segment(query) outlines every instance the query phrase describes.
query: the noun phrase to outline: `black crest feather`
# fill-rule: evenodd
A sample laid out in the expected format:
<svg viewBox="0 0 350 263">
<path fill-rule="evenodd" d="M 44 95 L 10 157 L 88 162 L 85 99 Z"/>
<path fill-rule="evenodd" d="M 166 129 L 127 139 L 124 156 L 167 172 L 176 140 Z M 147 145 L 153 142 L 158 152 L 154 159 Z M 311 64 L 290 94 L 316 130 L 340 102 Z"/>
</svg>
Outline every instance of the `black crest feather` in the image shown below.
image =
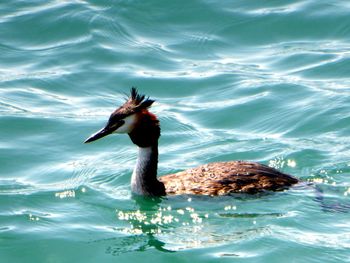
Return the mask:
<svg viewBox="0 0 350 263">
<path fill-rule="evenodd" d="M 154 102 L 154 100 L 149 99 L 149 97 L 146 98 L 145 95 L 143 95 L 139 94 L 137 89 L 136 87 L 132 87 L 130 91 L 130 96 L 128 96 L 127 101 L 113 112 L 110 117 L 110 121 L 115 122 L 137 112 L 141 111 L 150 107 Z"/>
<path fill-rule="evenodd" d="M 149 99 L 149 97 L 146 98 L 145 95 L 143 95 L 139 94 L 137 89 L 136 87 L 132 87 L 130 92 L 131 94 L 129 100 L 130 103 L 134 105 L 135 109 L 139 110 L 149 108 L 154 102 L 154 100 Z"/>
</svg>

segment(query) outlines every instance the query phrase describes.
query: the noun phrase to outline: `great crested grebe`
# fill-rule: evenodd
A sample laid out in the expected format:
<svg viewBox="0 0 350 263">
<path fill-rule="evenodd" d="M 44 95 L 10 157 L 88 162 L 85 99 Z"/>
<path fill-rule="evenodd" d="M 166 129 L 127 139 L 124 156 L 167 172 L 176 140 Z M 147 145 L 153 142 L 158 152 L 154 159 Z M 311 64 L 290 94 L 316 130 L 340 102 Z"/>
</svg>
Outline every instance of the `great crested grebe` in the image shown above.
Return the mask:
<svg viewBox="0 0 350 263">
<path fill-rule="evenodd" d="M 251 194 L 266 191 L 276 191 L 285 189 L 292 185 L 297 183 L 298 179 L 265 165 L 253 162 L 241 161 L 218 162 L 206 164 L 201 166 L 176 173 L 163 176 L 157 179 L 158 151 L 158 140 L 160 136 L 160 128 L 159 121 L 155 115 L 147 110 L 152 105 L 154 101 L 138 93 L 136 88 L 132 88 L 130 97 L 122 106 L 118 108 L 111 114 L 106 126 L 88 138 L 85 143 L 91 142 L 113 133 L 127 133 L 134 144 L 138 145 L 138 156 L 136 164 L 132 174 L 131 183 L 132 192 L 139 195 L 152 196 L 163 196 L 167 194 L 174 195 L 184 194 L 207 195 L 226 195 L 232 193 L 247 193 Z"/>
</svg>

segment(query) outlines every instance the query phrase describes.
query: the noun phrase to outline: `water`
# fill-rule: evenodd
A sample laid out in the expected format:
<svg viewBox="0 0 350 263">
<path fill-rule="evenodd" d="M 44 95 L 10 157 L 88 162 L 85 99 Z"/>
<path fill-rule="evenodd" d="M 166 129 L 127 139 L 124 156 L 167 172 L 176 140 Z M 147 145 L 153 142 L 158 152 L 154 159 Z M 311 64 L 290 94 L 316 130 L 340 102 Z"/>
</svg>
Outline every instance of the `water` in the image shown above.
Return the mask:
<svg viewBox="0 0 350 263">
<path fill-rule="evenodd" d="M 0 5 L 0 225 L 0 262 L 273 262 L 350 262 L 350 138 L 350 37 L 349 2 L 344 0 L 254 1 L 3 1 Z M 130 191 L 130 177 L 137 151 L 127 136 L 115 135 L 86 146 L 82 142 L 93 132 L 100 128 L 114 109 L 122 103 L 131 86 L 137 86 L 139 90 L 158 101 L 151 110 L 159 116 L 162 127 L 159 174 L 166 174 L 209 162 L 242 159 L 257 161 L 273 166 L 311 183 L 282 192 L 256 196 L 207 197 L 181 196 L 155 201 L 132 198 Z"/>
</svg>

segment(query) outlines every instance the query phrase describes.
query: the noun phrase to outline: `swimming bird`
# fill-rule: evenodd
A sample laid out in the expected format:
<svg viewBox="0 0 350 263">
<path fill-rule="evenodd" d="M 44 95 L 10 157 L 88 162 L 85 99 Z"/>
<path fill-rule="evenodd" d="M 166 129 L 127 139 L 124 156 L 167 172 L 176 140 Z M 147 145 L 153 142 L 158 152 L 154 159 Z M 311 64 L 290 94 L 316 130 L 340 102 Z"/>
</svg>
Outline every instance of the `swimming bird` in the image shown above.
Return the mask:
<svg viewBox="0 0 350 263">
<path fill-rule="evenodd" d="M 160 136 L 160 123 L 158 118 L 148 110 L 155 101 L 139 94 L 136 88 L 132 88 L 131 93 L 126 102 L 112 113 L 109 118 L 105 127 L 95 133 L 86 139 L 85 143 L 89 143 L 96 140 L 113 133 L 128 134 L 132 142 L 138 146 L 138 155 L 135 167 L 131 177 L 131 189 L 134 194 L 148 196 L 159 196 L 184 194 L 193 195 L 226 195 L 234 193 L 245 193 L 252 194 L 265 191 L 277 191 L 285 189 L 297 183 L 298 179 L 290 175 L 281 172 L 271 167 L 259 163 L 247 161 L 239 161 L 217 162 L 202 165 L 198 167 L 189 169 L 176 173 L 162 176 L 157 179 L 158 155 L 158 140 Z"/>
</svg>

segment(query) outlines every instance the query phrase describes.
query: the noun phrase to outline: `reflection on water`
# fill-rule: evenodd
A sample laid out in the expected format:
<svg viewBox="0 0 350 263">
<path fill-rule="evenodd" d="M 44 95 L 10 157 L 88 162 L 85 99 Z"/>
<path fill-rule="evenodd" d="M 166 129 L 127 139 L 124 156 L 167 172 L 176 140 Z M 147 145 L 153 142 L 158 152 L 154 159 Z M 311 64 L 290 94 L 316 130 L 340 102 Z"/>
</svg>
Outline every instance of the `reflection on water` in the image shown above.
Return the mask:
<svg viewBox="0 0 350 263">
<path fill-rule="evenodd" d="M 173 220 L 173 216 L 164 214 L 167 211 L 171 211 L 171 207 L 164 209 L 160 207 L 163 198 L 150 198 L 139 196 L 132 196 L 138 209 L 130 211 L 116 211 L 117 219 L 128 223 L 128 225 L 124 227 L 120 227 L 116 228 L 117 232 L 122 233 L 122 237 L 107 239 L 109 240 L 100 240 L 95 242 L 105 242 L 109 244 L 106 250 L 106 254 L 117 255 L 124 253 L 137 251 L 141 252 L 147 249 L 154 248 L 159 251 L 164 252 L 175 252 L 163 247 L 167 244 L 157 239 L 157 234 L 162 233 L 162 227 L 169 225 Z"/>
<path fill-rule="evenodd" d="M 270 232 L 269 227 L 263 227 L 258 225 L 255 219 L 261 217 L 279 217 L 282 215 L 277 213 L 263 214 L 254 213 L 238 214 L 239 213 L 231 214 L 229 210 L 236 210 L 235 206 L 227 205 L 222 208 L 222 213 L 214 213 L 207 211 L 198 211 L 191 205 L 192 199 L 191 197 L 184 199 L 186 205 L 181 208 L 173 209 L 171 205 L 161 203 L 167 198 L 151 198 L 136 196 L 132 196 L 135 203 L 136 209 L 127 211 L 123 210 L 116 211 L 117 220 L 126 223 L 126 225 L 115 229 L 117 232 L 126 236 L 113 239 L 112 244 L 108 247 L 107 252 L 115 255 L 122 253 L 136 251 L 141 251 L 153 247 L 160 251 L 167 252 L 172 252 L 185 249 L 218 246 L 232 242 L 236 242 L 242 239 L 253 238 Z M 219 222 L 220 218 L 238 218 L 249 221 L 245 231 L 235 229 L 234 225 L 231 229 L 223 229 Z M 212 222 L 210 217 L 213 217 Z M 119 223 L 117 225 L 124 225 Z"/>
<path fill-rule="evenodd" d="M 149 198 L 137 196 L 132 196 L 135 203 L 135 209 L 125 210 L 116 210 L 116 217 L 119 225 L 114 230 L 123 236 L 108 241 L 108 248 L 105 252 L 115 255 L 128 252 L 138 251 L 142 251 L 153 248 L 163 252 L 173 252 L 185 249 L 212 247 L 221 246 L 227 244 L 232 244 L 245 240 L 260 238 L 266 236 L 274 235 L 274 230 L 264 222 L 269 222 L 277 220 L 290 220 L 298 215 L 293 211 L 275 212 L 241 212 L 236 210 L 242 210 L 232 203 L 224 205 L 221 209 L 216 211 L 198 210 L 192 205 L 207 199 L 192 197 L 182 197 L 181 207 L 176 202 L 172 205 L 167 198 Z M 324 211 L 331 212 L 348 212 L 350 206 L 343 204 L 335 203 L 328 197 L 324 197 L 322 191 L 317 190 L 317 185 L 305 185 L 299 186 L 299 191 L 304 191 L 304 189 L 311 189 L 311 195 Z M 237 202 L 259 202 L 259 198 L 278 198 L 278 196 L 266 194 L 258 196 L 241 196 L 237 195 L 233 200 Z M 218 256 L 229 256 L 226 252 Z M 211 202 L 215 202 L 215 198 L 211 198 Z M 170 196 L 170 201 L 173 201 Z M 222 221 L 224 219 L 229 221 Z"/>
<path fill-rule="evenodd" d="M 133 252 L 137 251 L 142 252 L 148 249 L 152 249 L 153 248 L 159 251 L 167 253 L 175 252 L 164 248 L 165 243 L 160 241 L 152 234 L 145 234 L 141 235 L 135 235 L 116 238 L 105 240 L 101 240 L 98 242 L 103 242 L 108 244 L 106 249 L 106 253 L 115 256 L 125 253 Z"/>
<path fill-rule="evenodd" d="M 344 191 L 343 187 L 335 187 L 331 185 L 322 185 L 319 184 L 315 185 L 315 201 L 319 203 L 321 207 L 324 212 L 337 213 L 350 213 L 350 201 L 345 199 L 339 199 L 338 197 L 342 192 L 346 197 L 348 193 L 350 189 L 350 188 L 348 188 Z"/>
</svg>

